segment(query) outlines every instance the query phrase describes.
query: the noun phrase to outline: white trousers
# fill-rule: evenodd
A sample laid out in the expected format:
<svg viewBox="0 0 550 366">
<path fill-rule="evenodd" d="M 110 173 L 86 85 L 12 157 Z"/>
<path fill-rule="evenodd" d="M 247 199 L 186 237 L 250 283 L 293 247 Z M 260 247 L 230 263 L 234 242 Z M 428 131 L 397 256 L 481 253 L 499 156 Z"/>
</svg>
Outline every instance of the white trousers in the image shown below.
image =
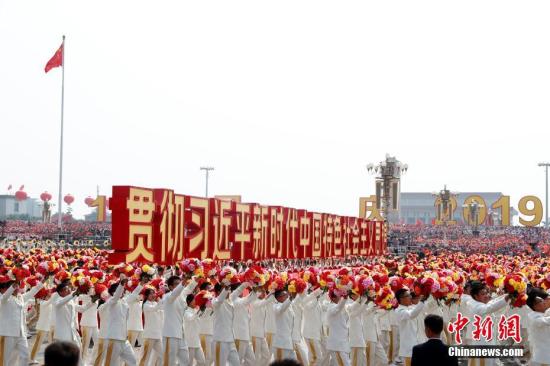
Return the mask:
<svg viewBox="0 0 550 366">
<path fill-rule="evenodd" d="M 241 365 L 252 366 L 256 365 L 256 360 L 251 342 L 247 340 L 237 340 L 236 338 L 235 342 Z"/>
<path fill-rule="evenodd" d="M 50 331 L 37 330 L 36 336 L 35 339 L 33 346 L 31 350 L 30 357 L 31 361 L 36 361 L 36 356 L 42 345 L 46 339 L 49 332 Z"/>
<path fill-rule="evenodd" d="M 143 349 L 140 361 L 138 366 L 149 366 L 151 363 L 151 358 L 155 355 L 157 360 L 162 361 L 162 350 L 163 352 L 162 341 L 159 339 L 149 339 L 145 338 L 144 340 Z M 162 362 L 158 362 L 158 364 L 162 364 Z M 152 363 L 155 364 L 155 362 Z"/>
<path fill-rule="evenodd" d="M 127 340 L 125 341 L 108 339 L 104 339 L 103 342 L 97 342 L 102 343 L 99 358 L 99 365 L 102 365 L 101 361 L 104 359 L 104 366 L 119 366 L 122 360 L 129 366 L 137 366 L 137 360 L 133 348 Z"/>
<path fill-rule="evenodd" d="M 29 354 L 28 343 L 26 337 L 18 337 L 0 336 L 0 355 L 2 358 L 2 365 L 6 366 L 11 365 L 13 360 L 17 357 L 19 357 L 19 366 L 28 366 L 29 362 Z"/>
<path fill-rule="evenodd" d="M 368 365 L 367 362 L 366 351 L 366 347 L 352 347 L 351 350 L 351 356 L 350 354 L 351 361 L 351 365 L 355 366 L 360 365 Z"/>
<path fill-rule="evenodd" d="M 211 348 L 214 354 L 214 366 L 225 366 L 228 364 L 231 366 L 239 366 L 240 362 L 237 350 L 234 342 L 223 342 L 213 341 Z"/>
<path fill-rule="evenodd" d="M 391 332 L 392 338 L 390 341 L 391 346 L 393 353 L 387 357 L 391 360 L 395 360 L 398 359 L 399 355 L 399 348 L 400 340 L 399 331 L 399 327 L 395 325 L 392 325 L 391 328 L 392 328 Z"/>
<path fill-rule="evenodd" d="M 328 351 L 328 355 L 330 356 L 330 365 L 333 366 L 351 366 L 350 354 L 346 352 L 334 351 Z"/>
<path fill-rule="evenodd" d="M 257 366 L 266 366 L 270 363 L 271 355 L 267 342 L 265 338 L 256 337 L 252 337 L 252 341 L 255 358 Z"/>
<path fill-rule="evenodd" d="M 277 361 L 285 359 L 290 359 L 297 360 L 296 354 L 294 350 L 284 349 L 280 348 L 276 348 L 274 347 L 272 351 L 274 356 L 274 360 Z"/>
<path fill-rule="evenodd" d="M 81 326 L 82 341 L 81 352 L 81 360 L 85 363 L 88 354 L 89 348 L 91 341 L 93 341 L 95 347 L 98 341 L 98 327 L 93 327 Z"/>
<path fill-rule="evenodd" d="M 382 330 L 380 334 L 379 340 L 381 345 L 382 346 L 387 357 L 390 362 L 391 362 L 390 348 L 392 348 L 390 344 L 391 334 L 391 332 L 387 330 Z"/>
<path fill-rule="evenodd" d="M 127 337 L 132 347 L 135 347 L 136 342 L 141 336 L 143 332 L 143 331 L 128 330 L 128 332 Z"/>
<path fill-rule="evenodd" d="M 367 342 L 366 352 L 367 354 L 367 366 L 385 366 L 389 363 L 386 352 L 383 348 L 380 342 Z"/>
<path fill-rule="evenodd" d="M 321 365 L 321 363 L 324 357 L 324 354 L 322 346 L 320 340 L 317 340 L 306 338 L 305 341 L 308 351 L 308 356 L 310 363 L 311 366 L 317 366 Z"/>
<path fill-rule="evenodd" d="M 163 366 L 170 366 L 175 365 L 178 361 L 180 366 L 189 366 L 189 353 L 187 345 L 183 339 L 168 337 L 164 337 L 163 340 Z"/>
<path fill-rule="evenodd" d="M 202 366 L 206 365 L 205 364 L 205 357 L 201 347 L 190 347 L 188 348 L 189 352 L 189 365 Z"/>
<path fill-rule="evenodd" d="M 200 337 L 201 347 L 203 351 L 205 358 L 205 364 L 208 366 L 212 365 L 214 361 L 213 353 L 211 349 L 212 343 L 212 335 L 206 334 L 200 334 L 199 337 Z"/>
<path fill-rule="evenodd" d="M 309 365 L 309 361 L 308 352 L 305 342 L 304 343 L 303 339 L 300 341 L 293 341 L 294 350 L 296 354 L 297 359 L 301 364 L 305 365 Z"/>
</svg>

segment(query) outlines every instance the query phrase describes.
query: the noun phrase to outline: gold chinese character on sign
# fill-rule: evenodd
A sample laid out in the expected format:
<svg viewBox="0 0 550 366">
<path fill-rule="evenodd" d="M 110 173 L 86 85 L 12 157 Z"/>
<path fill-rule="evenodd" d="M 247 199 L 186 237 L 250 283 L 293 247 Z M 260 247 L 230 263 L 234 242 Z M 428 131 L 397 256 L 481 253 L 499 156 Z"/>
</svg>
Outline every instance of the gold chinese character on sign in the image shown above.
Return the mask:
<svg viewBox="0 0 550 366">
<path fill-rule="evenodd" d="M 287 238 L 287 255 L 293 257 L 291 258 L 296 258 L 298 255 L 298 243 L 297 241 L 299 225 L 298 218 L 298 210 L 290 208 L 288 211 L 288 215 L 286 223 Z"/>
<path fill-rule="evenodd" d="M 230 238 L 231 217 L 229 212 L 231 209 L 231 201 L 226 201 L 216 200 L 215 205 L 214 230 L 214 259 L 228 259 L 231 257 Z"/>
<path fill-rule="evenodd" d="M 360 207 L 359 208 L 359 218 L 365 218 L 371 220 L 378 220 L 382 221 L 383 219 L 377 206 L 377 199 L 376 195 L 372 195 L 367 197 L 360 197 L 359 202 Z"/>
<path fill-rule="evenodd" d="M 131 251 L 126 256 L 126 261 L 131 262 L 137 260 L 140 256 L 149 261 L 154 261 L 154 254 L 151 250 L 153 249 L 152 236 L 152 221 L 154 209 L 153 194 L 153 190 L 148 190 L 136 188 L 131 188 L 129 192 L 129 197 L 126 204 L 129 214 L 129 240 L 128 247 Z"/>
<path fill-rule="evenodd" d="M 245 252 L 244 254 L 245 247 L 251 243 L 252 234 L 250 230 L 250 223 L 251 219 L 250 214 L 250 204 L 236 204 L 236 209 L 237 215 L 236 220 L 237 230 L 235 236 L 235 243 L 240 246 L 240 260 L 245 259 Z"/>
</svg>

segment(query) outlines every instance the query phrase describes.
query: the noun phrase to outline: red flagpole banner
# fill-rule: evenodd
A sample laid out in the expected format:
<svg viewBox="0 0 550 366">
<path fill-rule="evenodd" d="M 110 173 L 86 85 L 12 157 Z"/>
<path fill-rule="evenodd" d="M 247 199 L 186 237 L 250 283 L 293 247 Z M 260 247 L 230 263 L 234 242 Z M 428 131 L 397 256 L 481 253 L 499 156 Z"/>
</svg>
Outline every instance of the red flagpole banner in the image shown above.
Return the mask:
<svg viewBox="0 0 550 366">
<path fill-rule="evenodd" d="M 63 65 L 63 50 L 64 44 L 62 43 L 61 45 L 50 60 L 48 62 L 45 67 L 45 73 L 47 73 L 53 68 L 59 67 Z"/>
<path fill-rule="evenodd" d="M 274 258 L 287 258 L 292 259 L 309 258 L 342 257 L 352 255 L 370 256 L 384 254 L 386 250 L 386 235 L 383 222 L 316 212 L 279 206 L 265 206 L 255 203 L 243 203 L 225 199 L 207 198 L 175 194 L 173 190 L 144 188 L 129 186 L 113 186 L 112 196 L 109 201 L 109 207 L 112 212 L 112 248 L 115 252 L 109 256 L 112 263 L 127 262 L 153 262 L 169 265 L 186 258 L 210 258 L 222 260 L 260 260 Z"/>
</svg>

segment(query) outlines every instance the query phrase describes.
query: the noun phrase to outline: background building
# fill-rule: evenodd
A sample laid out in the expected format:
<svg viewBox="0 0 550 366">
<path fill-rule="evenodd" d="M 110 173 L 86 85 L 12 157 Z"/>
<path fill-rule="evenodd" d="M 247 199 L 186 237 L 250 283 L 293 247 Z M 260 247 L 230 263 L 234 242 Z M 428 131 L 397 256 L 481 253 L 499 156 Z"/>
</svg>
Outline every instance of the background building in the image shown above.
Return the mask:
<svg viewBox="0 0 550 366">
<path fill-rule="evenodd" d="M 435 197 L 433 193 L 425 192 L 402 192 L 400 196 L 400 217 L 398 221 L 405 224 L 415 224 L 419 223 L 426 224 L 432 224 L 432 219 L 436 218 Z M 452 218 L 459 223 L 463 223 L 463 209 L 464 199 L 472 195 L 480 195 L 485 201 L 488 211 L 492 204 L 500 198 L 503 194 L 500 192 L 462 192 L 456 195 L 457 207 Z M 517 215 L 517 211 L 511 207 L 511 222 L 513 222 L 513 217 Z M 498 217 L 500 221 L 500 211 L 497 209 Z"/>
<path fill-rule="evenodd" d="M 17 201 L 14 195 L 0 195 L 0 220 L 14 219 L 33 220 L 39 220 L 42 216 L 42 207 L 38 199 L 28 198 L 23 201 Z"/>
</svg>

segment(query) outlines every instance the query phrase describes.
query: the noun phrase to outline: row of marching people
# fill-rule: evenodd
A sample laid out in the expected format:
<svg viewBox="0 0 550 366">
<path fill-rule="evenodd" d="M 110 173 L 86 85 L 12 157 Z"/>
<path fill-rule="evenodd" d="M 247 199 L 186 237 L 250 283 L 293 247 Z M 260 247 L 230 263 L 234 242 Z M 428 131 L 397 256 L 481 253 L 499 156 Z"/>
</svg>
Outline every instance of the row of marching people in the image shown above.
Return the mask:
<svg viewBox="0 0 550 366">
<path fill-rule="evenodd" d="M 68 280 L 57 284 L 54 291 L 44 290 L 46 279 L 25 292 L 16 281 L 0 282 L 0 365 L 16 364 L 25 365 L 35 361 L 44 341 L 70 341 L 80 347 L 82 364 L 95 365 L 239 365 L 267 365 L 274 360 L 292 358 L 304 365 L 385 365 L 391 363 L 415 364 L 413 348 L 430 337 L 424 328 L 424 317 L 429 314 L 439 314 L 446 323 L 454 321 L 458 312 L 471 316 L 475 315 L 496 317 L 500 314 L 517 310 L 506 306 L 510 300 L 510 295 L 494 296 L 483 283 L 469 282 L 459 303 L 439 307 L 433 299 L 415 295 L 405 289 L 395 292 L 399 307 L 392 310 L 381 309 L 366 297 L 307 287 L 303 292 L 280 290 L 266 292 L 265 287 L 255 286 L 250 282 L 237 283 L 209 282 L 189 276 L 166 275 L 166 289 L 161 296 L 150 283 L 153 279 L 149 273 L 142 272 L 137 286 L 129 292 L 125 278 L 108 286 L 108 296 L 80 294 Z M 548 292 L 534 289 L 520 315 L 525 329 L 524 340 L 528 339 L 532 362 L 549 363 L 545 342 L 550 335 L 549 300 Z M 31 348 L 27 341 L 26 318 L 27 305 L 41 292 L 36 336 Z M 442 343 L 453 344 L 448 333 L 442 332 Z M 471 344 L 485 344 L 468 339 L 467 331 L 465 341 Z M 488 359 L 484 361 L 487 366 L 496 361 Z M 479 365 L 481 361 L 471 360 L 471 365 Z"/>
</svg>

